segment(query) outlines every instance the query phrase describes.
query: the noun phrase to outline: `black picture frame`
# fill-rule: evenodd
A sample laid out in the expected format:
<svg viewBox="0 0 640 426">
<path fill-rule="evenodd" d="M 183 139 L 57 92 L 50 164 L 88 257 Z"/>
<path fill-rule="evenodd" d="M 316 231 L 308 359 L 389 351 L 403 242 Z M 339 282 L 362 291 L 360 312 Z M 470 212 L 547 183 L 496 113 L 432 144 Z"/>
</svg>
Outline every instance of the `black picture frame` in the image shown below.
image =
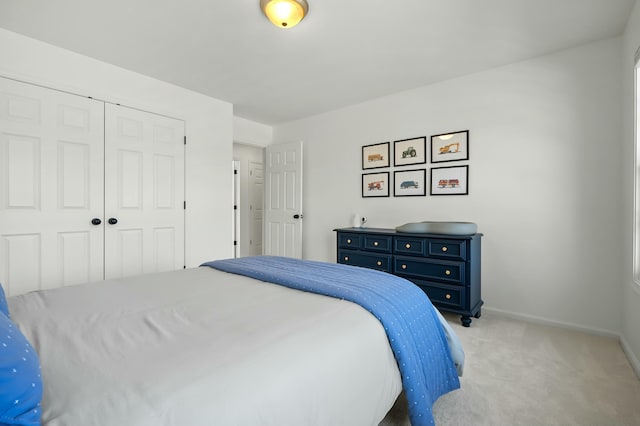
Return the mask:
<svg viewBox="0 0 640 426">
<path fill-rule="evenodd" d="M 394 141 L 394 166 L 401 166 L 419 164 L 423 164 L 427 162 L 426 147 L 426 136 Z"/>
<path fill-rule="evenodd" d="M 431 163 L 438 163 L 445 162 L 469 160 L 469 130 L 463 130 L 454 132 L 432 135 L 430 143 L 431 147 Z"/>
<path fill-rule="evenodd" d="M 389 189 L 390 185 L 390 172 L 386 172 L 366 173 L 362 174 L 362 198 L 368 198 L 389 197 L 390 191 Z"/>
<path fill-rule="evenodd" d="M 398 170 L 394 171 L 394 197 L 419 196 L 426 196 L 426 190 L 425 184 L 426 176 L 426 169 L 415 169 L 411 170 Z"/>
<path fill-rule="evenodd" d="M 390 153 L 390 142 L 386 142 L 380 143 L 362 146 L 362 170 L 382 168 L 389 167 L 390 163 L 389 155 Z"/>
<path fill-rule="evenodd" d="M 469 165 L 462 165 L 460 166 L 455 166 L 432 168 L 430 170 L 430 195 L 434 196 L 443 195 L 468 195 L 469 191 Z"/>
</svg>

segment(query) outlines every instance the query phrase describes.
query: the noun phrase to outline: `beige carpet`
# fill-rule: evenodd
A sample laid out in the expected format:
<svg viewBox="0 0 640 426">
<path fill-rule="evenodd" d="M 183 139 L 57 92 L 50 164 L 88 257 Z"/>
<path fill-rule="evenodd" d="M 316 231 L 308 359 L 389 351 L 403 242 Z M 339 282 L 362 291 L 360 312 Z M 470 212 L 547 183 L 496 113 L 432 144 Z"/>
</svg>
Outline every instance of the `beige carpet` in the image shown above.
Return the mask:
<svg viewBox="0 0 640 426">
<path fill-rule="evenodd" d="M 465 369 L 460 389 L 443 396 L 433 406 L 434 417 L 438 425 L 545 425 L 574 425 L 587 426 L 640 425 L 640 384 L 617 340 L 558 328 L 514 320 L 485 312 L 480 319 L 474 319 L 471 328 L 462 328 L 457 316 L 445 314 L 463 343 L 466 355 Z M 409 425 L 405 401 L 400 399 L 381 424 L 385 426 Z"/>
</svg>

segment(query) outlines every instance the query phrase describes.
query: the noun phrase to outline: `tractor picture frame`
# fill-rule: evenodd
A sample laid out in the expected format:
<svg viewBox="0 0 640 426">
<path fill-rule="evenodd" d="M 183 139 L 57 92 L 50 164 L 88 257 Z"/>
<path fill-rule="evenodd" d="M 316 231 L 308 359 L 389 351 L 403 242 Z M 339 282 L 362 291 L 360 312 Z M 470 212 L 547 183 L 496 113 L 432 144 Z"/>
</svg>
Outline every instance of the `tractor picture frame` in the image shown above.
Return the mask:
<svg viewBox="0 0 640 426">
<path fill-rule="evenodd" d="M 426 136 L 414 138 L 394 141 L 394 166 L 400 166 L 416 164 L 422 164 L 426 163 Z"/>
<path fill-rule="evenodd" d="M 469 130 L 460 131 L 441 134 L 431 136 L 431 163 L 435 163 L 468 160 L 469 158 Z"/>
</svg>

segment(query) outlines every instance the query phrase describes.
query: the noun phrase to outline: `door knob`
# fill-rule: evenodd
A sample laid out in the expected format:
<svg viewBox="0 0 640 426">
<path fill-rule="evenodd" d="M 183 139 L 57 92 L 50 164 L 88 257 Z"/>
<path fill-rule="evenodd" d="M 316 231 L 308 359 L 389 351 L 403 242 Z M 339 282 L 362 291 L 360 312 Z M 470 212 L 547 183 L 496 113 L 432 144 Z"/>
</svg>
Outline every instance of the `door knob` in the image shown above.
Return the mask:
<svg viewBox="0 0 640 426">
<path fill-rule="evenodd" d="M 97 218 L 93 218 L 91 221 L 92 224 L 98 226 L 96 225 L 100 225 L 102 223 L 101 219 Z"/>
<path fill-rule="evenodd" d="M 294 214 L 293 217 L 295 219 L 299 219 L 303 218 L 303 215 L 301 214 Z"/>
<path fill-rule="evenodd" d="M 115 218 L 109 218 L 108 221 L 109 224 L 113 225 L 117 224 L 118 220 Z"/>
</svg>

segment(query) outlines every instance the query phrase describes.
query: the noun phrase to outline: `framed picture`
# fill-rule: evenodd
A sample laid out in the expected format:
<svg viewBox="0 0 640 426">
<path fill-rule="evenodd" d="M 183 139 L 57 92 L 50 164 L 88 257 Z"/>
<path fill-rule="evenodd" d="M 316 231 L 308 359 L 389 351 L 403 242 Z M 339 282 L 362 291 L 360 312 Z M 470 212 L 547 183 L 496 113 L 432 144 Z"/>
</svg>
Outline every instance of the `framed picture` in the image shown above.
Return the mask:
<svg viewBox="0 0 640 426">
<path fill-rule="evenodd" d="M 364 146 L 362 148 L 362 170 L 387 167 L 390 165 L 389 155 L 390 151 L 390 143 L 388 142 Z"/>
<path fill-rule="evenodd" d="M 426 137 L 420 137 L 416 138 L 394 141 L 394 166 L 398 166 L 414 164 L 421 164 L 426 163 Z"/>
<path fill-rule="evenodd" d="M 431 136 L 431 163 L 466 160 L 469 160 L 469 130 Z"/>
<path fill-rule="evenodd" d="M 412 170 L 394 171 L 394 197 L 409 196 L 426 196 L 425 184 L 426 170 L 424 169 L 418 169 L 416 170 Z"/>
<path fill-rule="evenodd" d="M 459 166 L 432 168 L 430 170 L 430 178 L 431 184 L 430 195 L 468 195 L 468 165 L 463 166 Z"/>
<path fill-rule="evenodd" d="M 374 173 L 362 174 L 362 198 L 371 197 L 389 197 L 389 179 L 390 175 L 389 172 L 382 172 L 378 173 Z"/>
</svg>

